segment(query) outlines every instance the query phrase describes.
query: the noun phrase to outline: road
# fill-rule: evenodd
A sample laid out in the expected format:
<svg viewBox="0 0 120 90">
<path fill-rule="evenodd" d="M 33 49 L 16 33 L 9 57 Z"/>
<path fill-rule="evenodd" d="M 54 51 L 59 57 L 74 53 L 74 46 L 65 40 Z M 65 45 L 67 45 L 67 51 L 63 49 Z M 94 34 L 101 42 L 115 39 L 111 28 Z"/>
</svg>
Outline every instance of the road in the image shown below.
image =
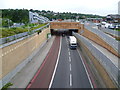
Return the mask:
<svg viewBox="0 0 120 90">
<path fill-rule="evenodd" d="M 93 87 L 87 71 L 84 65 L 79 52 L 76 48 L 76 50 L 70 50 L 69 47 L 68 41 L 67 37 L 62 37 L 61 40 L 61 45 L 60 42 L 60 37 L 58 36 L 57 35 L 50 50 L 48 54 L 43 63 L 33 78 L 30 83 L 27 87 L 27 89 L 32 88 L 91 88 Z"/>
<path fill-rule="evenodd" d="M 62 37 L 61 50 L 59 60 L 54 78 L 52 82 L 51 88 L 91 88 L 92 85 L 90 80 L 87 74 L 83 64 L 82 61 L 81 57 L 78 52 L 78 50 L 70 50 L 69 48 L 68 39 L 66 37 Z"/>
<path fill-rule="evenodd" d="M 45 59 L 40 67 L 31 81 L 29 85 L 28 83 L 27 89 L 32 88 L 48 88 L 49 86 L 49 84 L 51 80 L 52 75 L 54 68 L 57 58 L 59 50 L 60 44 L 60 37 L 58 36 L 57 35 L 53 43 L 51 48 L 48 53 Z"/>
</svg>

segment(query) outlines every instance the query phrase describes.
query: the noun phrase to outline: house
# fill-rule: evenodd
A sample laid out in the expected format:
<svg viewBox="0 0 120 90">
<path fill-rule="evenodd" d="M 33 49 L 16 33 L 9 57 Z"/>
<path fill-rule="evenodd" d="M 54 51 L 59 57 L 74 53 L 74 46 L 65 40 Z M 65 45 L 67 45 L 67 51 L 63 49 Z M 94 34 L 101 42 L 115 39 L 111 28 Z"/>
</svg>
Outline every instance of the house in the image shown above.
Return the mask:
<svg viewBox="0 0 120 90">
<path fill-rule="evenodd" d="M 50 20 L 47 18 L 42 16 L 35 12 L 36 13 L 31 12 L 30 10 L 29 13 L 29 22 L 32 23 L 46 23 Z"/>
</svg>

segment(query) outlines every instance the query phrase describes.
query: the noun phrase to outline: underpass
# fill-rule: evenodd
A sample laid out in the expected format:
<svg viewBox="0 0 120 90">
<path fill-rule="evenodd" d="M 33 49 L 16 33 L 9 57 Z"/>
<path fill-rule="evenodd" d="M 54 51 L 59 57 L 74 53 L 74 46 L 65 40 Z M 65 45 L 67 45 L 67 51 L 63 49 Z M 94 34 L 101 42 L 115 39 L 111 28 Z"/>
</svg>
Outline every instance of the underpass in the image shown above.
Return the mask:
<svg viewBox="0 0 120 90">
<path fill-rule="evenodd" d="M 72 36 L 72 32 L 74 32 L 78 33 L 78 29 L 51 29 L 50 32 L 51 30 L 51 35 L 59 35 L 59 36 L 64 34 L 64 35 L 68 36 Z"/>
<path fill-rule="evenodd" d="M 35 58 L 36 57 L 40 56 L 37 59 L 40 63 L 35 64 L 38 68 L 31 70 L 29 68 L 33 65 L 32 63 L 36 62 L 36 59 L 35 59 L 30 58 L 27 62 L 24 60 L 27 66 L 27 63 L 32 62 L 28 69 L 26 69 L 26 73 L 24 70 L 24 72 L 20 71 L 18 74 L 18 79 L 13 78 L 12 81 L 15 85 L 14 87 L 19 86 L 17 87 L 26 88 L 27 86 L 27 89 L 32 88 L 97 88 L 104 87 L 102 88 L 108 87 L 103 80 L 101 83 L 101 81 L 99 81 L 103 79 L 98 79 L 98 77 L 101 78 L 103 77 L 99 76 L 99 72 L 97 72 L 97 77 L 96 74 L 95 74 L 97 70 L 96 68 L 89 69 L 92 67 L 88 64 L 88 61 L 82 54 L 84 52 L 80 52 L 80 48 L 84 48 L 80 46 L 80 43 L 78 43 L 79 45 L 76 50 L 71 50 L 69 47 L 69 40 L 67 36 L 69 36 L 73 35 L 72 32 L 80 33 L 80 30 L 85 29 L 77 23 L 60 24 L 56 23 L 58 24 L 54 26 L 56 27 L 49 28 L 41 33 L 39 34 L 34 34 L 36 35 L 32 37 L 24 42 L 23 41 L 24 46 L 27 44 L 26 48 L 23 50 L 22 48 L 23 46 L 18 44 L 17 48 L 15 48 L 15 51 L 22 51 L 24 53 L 25 53 L 24 50 L 29 53 L 29 49 L 31 51 L 30 53 L 37 50 L 41 44 L 42 43 L 45 41 L 46 43 L 42 45 L 44 46 L 50 40 L 46 38 L 49 33 L 51 33 L 52 37 L 50 38 L 53 38 L 54 37 L 52 45 L 50 50 L 48 50 L 48 54 L 47 52 L 46 54 L 43 49 L 38 55 L 34 54 Z M 19 78 L 20 77 L 22 77 L 25 82 L 23 83 L 26 85 L 20 84 L 18 83 L 22 81 Z M 34 72 L 30 75 L 29 80 L 25 78 L 25 77 L 29 76 L 30 72 Z M 14 60 L 14 56 L 13 59 L 14 61 L 17 58 L 17 52 L 16 52 L 16 56 Z M 44 52 L 45 54 L 43 55 L 39 54 L 42 52 Z M 19 57 L 24 55 L 21 52 L 20 55 Z M 19 75 L 19 74 L 24 74 L 24 77 Z M 11 52 L 14 53 L 15 52 L 10 49 Z M 4 59 L 7 55 L 9 54 L 5 54 Z M 59 24 L 60 25 L 62 25 L 60 29 Z M 91 62 L 91 60 L 89 60 L 90 64 Z M 42 34 L 43 32 L 44 34 L 44 35 Z M 31 47 L 27 47 L 28 46 L 30 46 Z M 21 65 L 19 66 L 18 64 L 19 68 Z M 21 69 L 23 67 L 22 65 Z M 30 57 L 32 56 L 27 56 Z M 35 67 L 34 65 L 33 68 Z M 43 38 L 44 36 L 44 40 Z M 39 41 L 39 45 L 38 43 Z M 32 47 L 31 45 L 32 43 Z M 44 55 L 44 59 L 43 57 Z"/>
</svg>

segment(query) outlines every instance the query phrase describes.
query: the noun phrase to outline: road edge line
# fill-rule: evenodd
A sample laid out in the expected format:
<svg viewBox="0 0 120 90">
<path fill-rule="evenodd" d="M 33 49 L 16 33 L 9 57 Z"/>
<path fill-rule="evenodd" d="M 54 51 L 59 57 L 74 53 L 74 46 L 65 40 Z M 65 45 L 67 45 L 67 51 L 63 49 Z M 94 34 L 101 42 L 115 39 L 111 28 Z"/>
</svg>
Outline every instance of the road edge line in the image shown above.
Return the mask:
<svg viewBox="0 0 120 90">
<path fill-rule="evenodd" d="M 52 46 L 55 40 L 54 38 L 54 41 L 53 41 L 51 46 L 43 61 L 38 69 L 35 73 L 35 74 L 30 81 L 25 90 L 28 90 L 31 86 L 32 84 L 35 80 L 43 67 L 46 62 L 47 59 L 49 54 L 52 49 Z M 56 38 L 56 37 L 55 36 L 55 38 Z"/>
<path fill-rule="evenodd" d="M 51 81 L 50 82 L 48 90 L 50 90 L 50 89 L 52 85 L 53 81 L 56 71 L 57 68 L 60 55 L 62 42 L 62 36 L 60 39 L 60 46 L 58 55 L 57 60 L 54 71 L 52 77 Z"/>
<path fill-rule="evenodd" d="M 91 87 L 92 88 L 94 88 L 91 80 L 88 72 L 86 67 L 85 66 L 85 65 L 81 56 L 79 50 L 78 52 L 78 48 L 77 51 L 81 59 L 82 63 L 84 67 L 89 80 Z"/>
</svg>

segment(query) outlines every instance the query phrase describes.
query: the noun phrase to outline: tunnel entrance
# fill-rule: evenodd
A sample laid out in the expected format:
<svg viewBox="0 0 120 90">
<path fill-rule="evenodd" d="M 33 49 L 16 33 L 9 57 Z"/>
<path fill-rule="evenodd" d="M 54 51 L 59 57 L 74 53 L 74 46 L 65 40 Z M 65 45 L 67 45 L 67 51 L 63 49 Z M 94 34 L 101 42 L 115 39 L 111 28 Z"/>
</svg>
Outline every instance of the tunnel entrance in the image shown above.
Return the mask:
<svg viewBox="0 0 120 90">
<path fill-rule="evenodd" d="M 59 36 L 63 35 L 63 34 L 67 36 L 71 36 L 72 34 L 72 32 L 74 32 L 78 33 L 78 29 L 51 29 L 51 35 L 55 35 Z"/>
</svg>

